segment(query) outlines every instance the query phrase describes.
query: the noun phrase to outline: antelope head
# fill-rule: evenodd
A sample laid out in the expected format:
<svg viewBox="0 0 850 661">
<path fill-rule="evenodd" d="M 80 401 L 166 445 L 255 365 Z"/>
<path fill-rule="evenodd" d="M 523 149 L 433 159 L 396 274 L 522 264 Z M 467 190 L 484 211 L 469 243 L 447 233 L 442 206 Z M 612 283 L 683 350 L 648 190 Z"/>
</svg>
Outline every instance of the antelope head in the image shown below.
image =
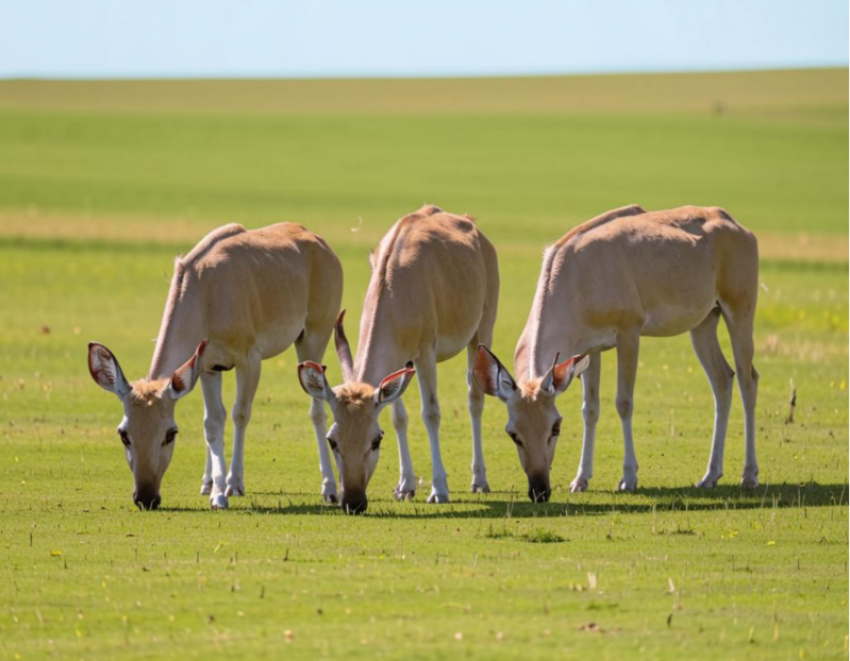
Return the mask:
<svg viewBox="0 0 850 661">
<path fill-rule="evenodd" d="M 335 344 L 345 380 L 344 384 L 331 388 L 325 376 L 326 367 L 310 361 L 303 362 L 298 365 L 299 382 L 306 393 L 314 398 L 329 403 L 335 422 L 328 431 L 327 440 L 340 468 L 340 481 L 342 488 L 341 505 L 347 513 L 356 514 L 364 512 L 367 507 L 366 488 L 377 465 L 384 433 L 379 424 L 379 415 L 384 408 L 401 397 L 416 374 L 411 361 L 405 367 L 386 376 L 377 387 L 354 380 L 351 353 L 342 325 L 344 311 L 339 314 L 335 329 Z"/>
<path fill-rule="evenodd" d="M 567 389 L 574 378 L 582 373 L 589 365 L 589 356 L 575 356 L 561 363 L 557 354 L 551 368 L 543 377 L 529 380 L 518 384 L 495 355 L 483 345 L 479 345 L 473 368 L 474 378 L 486 394 L 497 397 L 507 405 L 508 419 L 505 431 L 516 446 L 520 462 L 527 476 L 529 488 L 528 495 L 533 502 L 547 502 L 551 494 L 550 472 L 561 427 L 562 419 L 556 406 L 556 398 Z"/>
<path fill-rule="evenodd" d="M 143 379 L 130 383 L 126 379 L 114 354 L 104 345 L 93 342 L 89 343 L 88 364 L 91 376 L 99 386 L 118 397 L 123 407 L 124 415 L 117 432 L 125 452 L 126 459 L 134 478 L 133 502 L 141 509 L 157 509 L 161 501 L 160 486 L 173 454 L 178 429 L 174 415 L 176 402 L 192 390 L 201 374 L 200 363 L 207 341 L 203 340 L 194 355 L 169 378 L 155 380 Z"/>
</svg>

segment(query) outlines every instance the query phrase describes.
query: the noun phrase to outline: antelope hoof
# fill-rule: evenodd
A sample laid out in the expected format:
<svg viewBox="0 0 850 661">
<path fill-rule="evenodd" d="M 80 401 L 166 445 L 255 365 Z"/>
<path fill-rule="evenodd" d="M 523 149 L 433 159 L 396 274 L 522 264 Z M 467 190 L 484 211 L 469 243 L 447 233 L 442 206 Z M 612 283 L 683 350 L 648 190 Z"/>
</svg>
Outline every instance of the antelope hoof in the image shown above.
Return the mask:
<svg viewBox="0 0 850 661">
<path fill-rule="evenodd" d="M 415 489 L 408 490 L 404 490 L 402 486 L 400 485 L 394 489 L 393 494 L 394 498 L 398 501 L 409 501 L 414 497 L 416 492 Z"/>
<path fill-rule="evenodd" d="M 743 489 L 752 490 L 758 488 L 758 480 L 756 475 L 749 476 L 743 475 L 741 482 L 741 488 Z"/>
<path fill-rule="evenodd" d="M 416 492 L 416 480 L 415 475 L 406 477 L 402 475 L 398 484 L 393 491 L 394 498 L 399 501 L 407 501 L 413 498 Z"/>
<path fill-rule="evenodd" d="M 588 487 L 588 482 L 585 478 L 577 477 L 571 482 L 570 487 L 570 493 L 578 493 L 587 491 Z"/>
<path fill-rule="evenodd" d="M 433 490 L 427 500 L 427 503 L 436 503 L 438 504 L 449 503 L 449 493 L 439 493 Z"/>
<path fill-rule="evenodd" d="M 632 492 L 636 490 L 637 486 L 637 476 L 624 476 L 621 480 L 618 485 L 618 491 L 623 492 Z"/>
<path fill-rule="evenodd" d="M 241 475 L 232 473 L 227 475 L 225 496 L 234 496 L 241 497 L 245 495 L 245 489 L 243 477 Z"/>
<path fill-rule="evenodd" d="M 244 485 L 231 484 L 227 486 L 225 493 L 227 497 L 235 496 L 236 497 L 244 497 L 245 493 Z"/>
<path fill-rule="evenodd" d="M 335 480 L 328 478 L 323 480 L 321 493 L 323 502 L 331 504 L 337 504 L 339 500 L 336 487 Z"/>
<path fill-rule="evenodd" d="M 471 493 L 490 493 L 490 489 L 489 485 L 486 480 L 482 482 L 480 481 L 476 482 L 474 480 L 471 486 Z"/>
<path fill-rule="evenodd" d="M 220 510 L 229 508 L 229 504 L 227 496 L 223 494 L 219 494 L 212 497 L 210 500 L 211 509 L 216 510 Z"/>
<path fill-rule="evenodd" d="M 721 475 L 714 476 L 710 474 L 707 474 L 696 484 L 696 488 L 703 489 L 716 489 L 719 478 L 723 476 Z"/>
<path fill-rule="evenodd" d="M 200 492 L 201 495 L 211 495 L 213 483 L 211 479 L 208 480 L 204 478 L 201 485 Z"/>
</svg>

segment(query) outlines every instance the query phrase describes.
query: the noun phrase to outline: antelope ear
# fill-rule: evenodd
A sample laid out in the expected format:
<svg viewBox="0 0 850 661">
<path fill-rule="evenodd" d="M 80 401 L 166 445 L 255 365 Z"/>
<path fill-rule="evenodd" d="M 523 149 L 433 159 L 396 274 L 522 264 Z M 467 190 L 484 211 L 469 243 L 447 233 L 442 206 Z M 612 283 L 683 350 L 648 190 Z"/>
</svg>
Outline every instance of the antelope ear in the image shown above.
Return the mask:
<svg viewBox="0 0 850 661">
<path fill-rule="evenodd" d="M 578 376 L 588 368 L 590 364 L 590 355 L 576 355 L 562 363 L 554 365 L 552 372 L 552 384 L 555 394 L 559 394 L 565 391 L 575 377 Z"/>
<path fill-rule="evenodd" d="M 132 389 L 125 377 L 116 358 L 108 348 L 101 344 L 91 341 L 88 345 L 88 367 L 93 380 L 102 388 L 117 395 L 121 399 L 127 396 Z"/>
<path fill-rule="evenodd" d="M 169 386 L 169 390 L 173 399 L 177 400 L 189 393 L 194 388 L 201 373 L 201 358 L 205 350 L 208 340 L 202 340 L 193 356 L 173 373 Z"/>
<path fill-rule="evenodd" d="M 407 388 L 416 372 L 412 362 L 408 362 L 405 368 L 389 375 L 382 380 L 374 395 L 376 405 L 387 405 L 400 398 Z"/>
<path fill-rule="evenodd" d="M 332 402 L 334 395 L 325 377 L 326 367 L 312 361 L 304 361 L 298 365 L 298 374 L 299 382 L 303 390 L 314 399 Z"/>
<path fill-rule="evenodd" d="M 474 378 L 485 394 L 497 397 L 505 402 L 518 387 L 513 378 L 495 355 L 481 343 L 477 350 L 473 365 Z"/>
</svg>

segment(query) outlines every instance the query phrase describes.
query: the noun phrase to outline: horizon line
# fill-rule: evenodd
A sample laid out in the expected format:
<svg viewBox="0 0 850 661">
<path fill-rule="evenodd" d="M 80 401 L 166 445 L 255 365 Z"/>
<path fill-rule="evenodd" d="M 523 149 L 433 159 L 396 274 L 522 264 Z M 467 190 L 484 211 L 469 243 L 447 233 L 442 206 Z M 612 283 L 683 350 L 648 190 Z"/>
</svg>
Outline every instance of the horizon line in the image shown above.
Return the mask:
<svg viewBox="0 0 850 661">
<path fill-rule="evenodd" d="M 288 74 L 284 75 L 240 73 L 232 74 L 195 74 L 187 73 L 160 75 L 134 74 L 116 76 L 112 75 L 28 74 L 1 74 L 0 82 L 23 81 L 55 82 L 180 81 L 195 80 L 218 81 L 250 80 L 255 81 L 303 81 L 408 80 L 447 80 L 526 78 L 600 77 L 699 74 L 837 70 L 850 68 L 850 63 L 809 65 L 774 65 L 759 67 L 725 67 L 648 69 L 620 70 L 527 72 L 481 73 L 452 73 L 448 74 L 430 73 L 392 74 Z"/>
</svg>

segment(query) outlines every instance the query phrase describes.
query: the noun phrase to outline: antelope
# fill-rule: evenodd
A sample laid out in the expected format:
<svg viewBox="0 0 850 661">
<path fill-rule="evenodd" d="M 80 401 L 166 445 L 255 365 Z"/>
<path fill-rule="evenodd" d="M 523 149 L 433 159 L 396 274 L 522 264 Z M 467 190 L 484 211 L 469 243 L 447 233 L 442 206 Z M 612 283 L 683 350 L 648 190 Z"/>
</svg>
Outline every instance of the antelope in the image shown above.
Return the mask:
<svg viewBox="0 0 850 661">
<path fill-rule="evenodd" d="M 755 449 L 755 414 L 758 374 L 753 365 L 753 328 L 758 286 L 758 250 L 756 238 L 721 208 L 686 207 L 649 213 L 637 205 L 616 209 L 579 225 L 546 250 L 531 312 L 516 348 L 514 363 L 518 383 L 484 344 L 477 351 L 474 373 L 483 390 L 505 402 L 508 412 L 507 433 L 514 442 L 529 482 L 529 498 L 546 502 L 550 496 L 550 471 L 562 422 L 555 400 L 579 374 L 583 384 L 583 441 L 579 471 L 570 486 L 571 493 L 586 490 L 593 471 L 595 432 L 598 419 L 601 353 L 616 347 L 618 370 L 616 408 L 620 418 L 624 442 L 624 464 L 619 490 L 635 490 L 638 466 L 632 434 L 633 397 L 641 336 L 668 337 L 690 331 L 693 348 L 711 385 L 715 402 L 714 434 L 707 470 L 697 487 L 714 488 L 722 475 L 725 440 L 735 374 L 722 354 L 717 337 L 718 320 L 723 317 L 730 334 L 745 417 L 745 457 L 742 487 L 757 487 L 758 468 Z"/>
<path fill-rule="evenodd" d="M 251 231 L 235 223 L 210 232 L 186 257 L 176 259 L 173 277 L 148 376 L 132 383 L 127 381 L 114 354 L 101 343 L 89 343 L 88 364 L 92 378 L 102 388 L 119 396 L 125 414 L 117 430 L 134 478 L 133 501 L 142 509 L 156 509 L 161 502 L 160 485 L 173 455 L 177 426 L 175 419 L 175 403 L 190 392 L 200 379 L 205 405 L 204 430 L 207 447 L 201 494 L 209 495 L 212 509 L 228 508 L 228 497 L 244 495 L 244 445 L 254 397 L 259 383 L 262 361 L 280 354 L 294 343 L 299 360 L 322 360 L 341 301 L 343 277 L 339 259 L 324 240 L 298 224 L 282 223 Z M 310 413 L 319 449 L 323 496 L 326 501 L 336 502 L 336 481 L 325 441 L 326 414 L 321 403 L 313 403 Z M 236 368 L 236 397 L 232 412 L 234 427 L 233 451 L 230 470 L 226 472 L 224 445 L 226 411 L 222 401 L 222 372 Z"/>
<path fill-rule="evenodd" d="M 341 504 L 347 513 L 363 513 L 367 506 L 366 488 L 378 462 L 383 432 L 378 422 L 381 411 L 389 405 L 399 447 L 400 479 L 393 495 L 400 500 L 415 496 L 416 478 L 410 456 L 407 435 L 408 416 L 401 397 L 417 372 L 424 422 L 429 437 L 432 465 L 432 486 L 428 503 L 449 502 L 448 482 L 440 451 L 439 430 L 441 416 L 437 393 L 437 364 L 467 349 L 468 408 L 472 425 L 472 492 L 489 492 L 480 431 L 485 395 L 472 377 L 472 366 L 478 343 L 491 343 L 498 304 L 499 278 L 496 251 L 469 216 L 453 215 L 429 204 L 399 220 L 383 239 L 371 259 L 372 273 L 364 304 L 357 357 L 354 361 L 343 327 L 344 310 L 335 326 L 335 344 L 345 383 L 331 389 L 322 366 L 308 360 L 298 365 L 299 382 L 310 397 L 328 402 L 335 419 L 327 438 L 340 470 Z"/>
</svg>

